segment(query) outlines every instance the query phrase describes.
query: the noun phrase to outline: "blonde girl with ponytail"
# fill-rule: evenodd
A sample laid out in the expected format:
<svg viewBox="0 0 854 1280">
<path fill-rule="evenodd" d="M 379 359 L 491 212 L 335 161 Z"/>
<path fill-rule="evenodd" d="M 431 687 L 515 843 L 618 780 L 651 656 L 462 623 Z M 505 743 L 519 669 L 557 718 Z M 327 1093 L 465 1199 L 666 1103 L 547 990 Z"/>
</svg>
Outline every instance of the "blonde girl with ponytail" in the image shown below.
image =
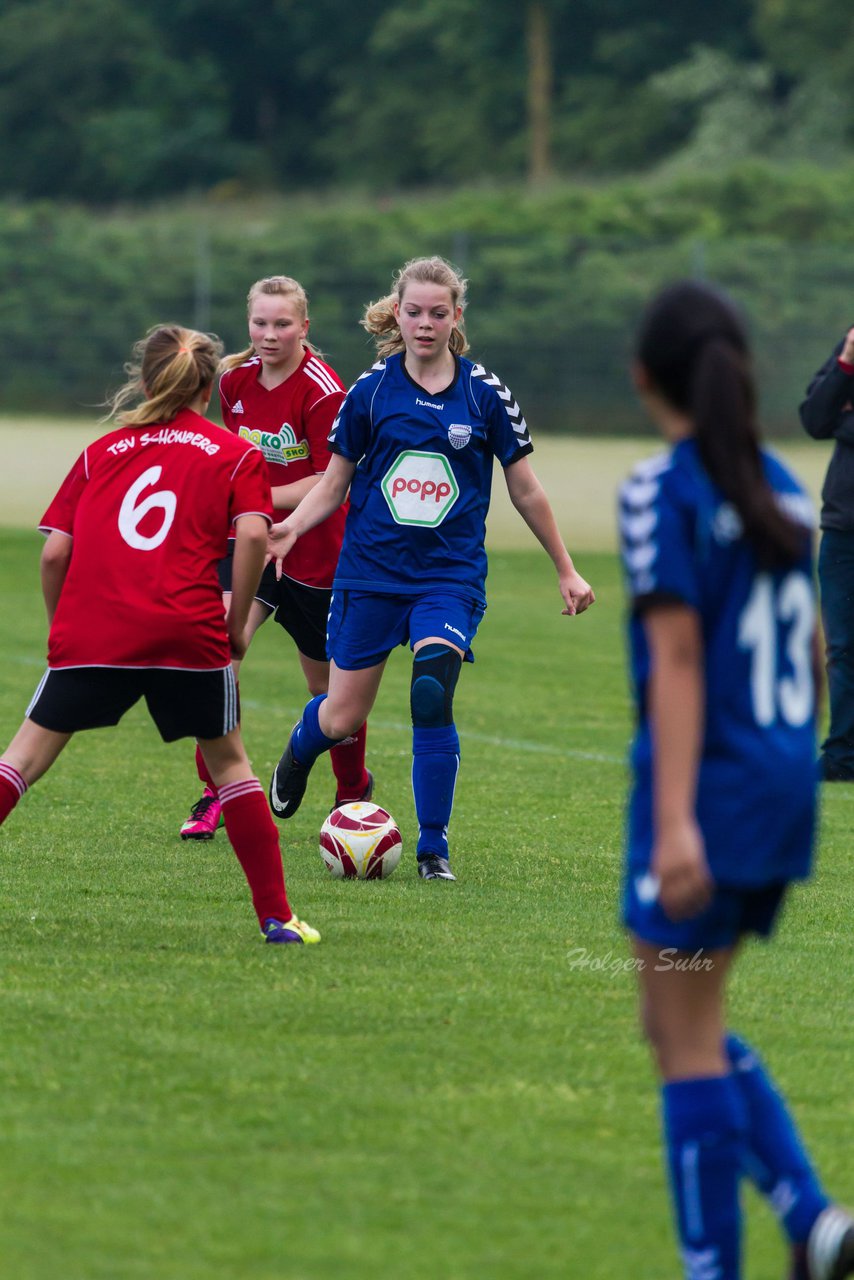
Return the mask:
<svg viewBox="0 0 854 1280">
<path fill-rule="evenodd" d="M 265 558 L 267 530 L 272 517 L 268 482 L 259 450 L 205 418 L 221 353 L 218 339 L 178 325 L 157 325 L 135 347 L 126 383 L 110 402 L 110 416 L 119 424 L 84 450 L 43 516 L 39 529 L 47 536 L 40 565 L 49 625 L 48 668 L 32 698 L 24 722 L 0 760 L 0 824 L 78 731 L 115 725 L 142 698 L 164 741 L 195 737 L 218 791 L 228 837 L 247 877 L 263 938 L 272 943 L 315 943 L 320 934 L 296 917 L 287 899 L 278 837 L 261 787 L 250 766 L 239 732 L 239 707 L 232 662 L 245 653 L 249 613 Z M 217 572 L 230 521 L 235 529 L 231 607 L 225 617 Z"/>
</svg>

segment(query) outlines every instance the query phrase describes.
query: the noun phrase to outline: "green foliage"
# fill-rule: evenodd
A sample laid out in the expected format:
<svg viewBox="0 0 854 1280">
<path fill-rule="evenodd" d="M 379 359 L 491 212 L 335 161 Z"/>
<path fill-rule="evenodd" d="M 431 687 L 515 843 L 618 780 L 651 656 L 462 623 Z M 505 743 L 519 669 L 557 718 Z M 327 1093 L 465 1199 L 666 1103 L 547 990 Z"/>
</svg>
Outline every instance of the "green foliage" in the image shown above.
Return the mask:
<svg viewBox="0 0 854 1280">
<path fill-rule="evenodd" d="M 0 155 L 7 192 L 31 198 L 55 195 L 99 204 L 235 185 L 244 190 L 301 190 L 359 180 L 391 192 L 418 185 L 524 177 L 534 140 L 527 116 L 533 83 L 545 88 L 542 131 L 551 135 L 551 163 L 556 174 L 623 172 L 646 168 L 679 151 L 698 112 L 680 110 L 686 89 L 667 99 L 654 86 L 689 79 L 693 48 L 727 68 L 726 84 L 700 112 L 701 155 L 764 154 L 765 128 L 754 107 L 791 117 L 791 136 L 814 114 L 825 54 L 833 65 L 827 85 L 850 116 L 849 44 L 804 0 L 765 0 L 754 31 L 752 0 L 718 0 L 714 5 L 672 5 L 665 19 L 656 0 L 491 0 L 424 0 L 417 6 L 371 0 L 348 6 L 337 0 L 273 0 L 256 16 L 231 0 L 156 0 L 136 8 L 127 0 L 11 0 L 0 16 Z M 540 59 L 531 57 L 526 38 L 534 10 L 545 18 Z M 787 32 L 806 30 L 805 56 L 793 56 Z M 750 83 L 759 67 L 772 89 L 771 104 Z"/>
<path fill-rule="evenodd" d="M 463 752 L 452 835 L 458 884 L 421 883 L 414 874 L 407 657 L 392 654 L 368 735 L 378 795 L 403 826 L 405 860 L 388 883 L 334 883 L 320 864 L 315 836 L 331 799 L 332 775 L 320 761 L 299 816 L 282 827 L 288 885 L 297 909 L 324 933 L 316 949 L 271 948 L 260 943 L 241 871 L 221 833 L 201 848 L 180 843 L 176 830 L 196 792 L 191 743 L 163 746 L 141 706 L 116 729 L 79 735 L 2 829 L 4 1033 L 0 1073 L 0 1253 L 15 1280 L 47 1280 L 58 1272 L 78 1280 L 358 1280 L 611 1279 L 658 1280 L 678 1270 L 660 1148 L 657 1090 L 638 1026 L 635 987 L 618 918 L 626 745 L 631 723 L 623 667 L 622 594 L 614 558 L 585 555 L 578 562 L 599 593 L 595 608 L 575 621 L 562 618 L 551 565 L 540 551 L 492 555 L 489 611 L 456 697 Z M 819 876 L 796 893 L 773 945 L 748 947 L 736 966 L 730 1011 L 734 1026 L 760 1049 L 796 1109 L 799 1125 L 834 1196 L 854 1200 L 850 1146 L 854 1012 L 850 987 L 838 979 L 854 964 L 850 799 L 841 789 L 826 795 Z M 4 534 L 0 542 L 2 732 L 8 740 L 43 669 L 44 621 L 37 589 L 37 536 Z M 257 635 L 241 675 L 244 733 L 255 768 L 266 778 L 305 695 L 293 648 L 272 624 Z M 785 1274 L 784 1246 L 771 1210 L 750 1196 L 745 1280 Z"/>
<path fill-rule="evenodd" d="M 728 168 L 601 185 L 555 184 L 535 193 L 520 187 L 467 187 L 451 193 L 377 200 L 366 196 L 200 202 L 101 212 L 73 205 L 0 203 L 0 342 L 7 357 L 0 408 L 91 412 L 119 382 L 132 344 L 151 324 L 174 320 L 219 332 L 230 351 L 245 346 L 245 297 L 251 282 L 264 275 L 282 271 L 302 279 L 311 297 L 312 336 L 348 382 L 372 361 L 373 349 L 358 322 L 367 303 L 388 291 L 393 270 L 415 254 L 439 252 L 458 262 L 471 280 L 468 330 L 474 353 L 507 380 L 536 428 L 589 432 L 633 430 L 637 417 L 625 371 L 635 319 L 653 289 L 672 277 L 701 273 L 731 289 L 742 301 L 753 324 L 771 431 L 797 431 L 796 408 L 806 383 L 838 332 L 849 325 L 854 280 L 846 269 L 847 245 L 854 234 L 854 168 L 792 167 L 750 161 Z"/>
<path fill-rule="evenodd" d="M 63 196 L 100 203 L 116 196 L 149 196 L 215 182 L 233 168 L 223 88 L 211 59 L 198 51 L 183 59 L 162 46 L 158 27 L 144 9 L 121 0 L 78 0 L 70 6 L 61 0 L 19 0 L 5 7 L 0 18 L 0 167 L 10 176 L 5 188 L 38 197 Z"/>
<path fill-rule="evenodd" d="M 785 162 L 839 162 L 846 152 L 846 101 L 843 93 L 818 76 L 804 80 L 784 94 L 780 94 L 771 68 L 767 63 L 738 61 L 720 50 L 696 45 L 687 60 L 650 78 L 648 88 L 693 121 L 687 137 L 670 155 L 662 168 L 671 173 L 683 170 L 693 173 L 706 167 L 715 173 L 737 161 L 763 156 Z"/>
<path fill-rule="evenodd" d="M 817 72 L 832 79 L 846 75 L 849 81 L 854 49 L 850 25 L 850 14 L 843 0 L 756 0 L 755 26 L 759 38 L 780 70 L 792 76 L 811 75 Z"/>
</svg>

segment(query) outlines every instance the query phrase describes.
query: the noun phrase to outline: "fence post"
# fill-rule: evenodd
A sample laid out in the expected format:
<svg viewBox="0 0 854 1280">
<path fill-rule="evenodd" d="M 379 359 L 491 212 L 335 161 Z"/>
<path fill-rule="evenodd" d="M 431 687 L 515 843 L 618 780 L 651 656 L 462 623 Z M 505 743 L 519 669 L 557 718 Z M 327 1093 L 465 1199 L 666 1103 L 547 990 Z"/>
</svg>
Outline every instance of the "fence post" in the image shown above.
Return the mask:
<svg viewBox="0 0 854 1280">
<path fill-rule="evenodd" d="M 691 248 L 691 274 L 694 279 L 700 281 L 705 281 L 707 277 L 706 242 L 703 240 L 693 240 Z"/>
<path fill-rule="evenodd" d="M 201 332 L 209 332 L 211 323 L 212 267 L 209 229 L 204 225 L 198 225 L 196 234 L 194 294 L 194 327 Z"/>
</svg>

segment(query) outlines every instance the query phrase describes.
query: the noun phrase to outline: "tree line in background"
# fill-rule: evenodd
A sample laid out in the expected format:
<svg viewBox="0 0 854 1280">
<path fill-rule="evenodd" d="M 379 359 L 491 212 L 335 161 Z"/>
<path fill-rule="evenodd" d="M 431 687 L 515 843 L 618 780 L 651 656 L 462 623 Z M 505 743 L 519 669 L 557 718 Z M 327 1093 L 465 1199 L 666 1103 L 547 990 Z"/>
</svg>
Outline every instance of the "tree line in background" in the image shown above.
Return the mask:
<svg viewBox="0 0 854 1280">
<path fill-rule="evenodd" d="M 257 11 L 231 0 L 7 0 L 0 14 L 0 162 L 6 195 L 99 203 L 156 198 L 192 190 L 285 191 L 355 184 L 386 191 L 477 182 L 572 177 L 725 164 L 752 155 L 833 163 L 848 156 L 854 139 L 854 26 L 843 0 L 727 0 L 663 5 L 661 0 L 395 0 L 271 0 Z"/>
<path fill-rule="evenodd" d="M 107 392 L 119 385 L 131 345 L 151 324 L 173 320 L 218 332 L 232 352 L 246 346 L 245 299 L 252 280 L 276 272 L 295 275 L 310 294 L 311 334 L 348 383 L 373 361 L 373 347 L 359 323 L 366 304 L 388 291 L 393 270 L 414 254 L 440 252 L 456 261 L 471 280 L 466 326 L 475 355 L 509 382 L 535 430 L 614 433 L 642 430 L 643 421 L 629 382 L 630 342 L 641 307 L 662 281 L 691 274 L 722 284 L 742 303 L 754 335 L 765 425 L 774 433 L 797 431 L 797 407 L 808 380 L 831 344 L 853 322 L 854 170 L 781 167 L 753 161 L 722 172 L 581 186 L 562 183 L 541 191 L 463 189 L 441 196 L 290 198 L 167 201 L 136 209 L 98 210 L 61 202 L 0 202 L 0 347 L 5 355 L 0 410 L 47 410 L 96 416 Z"/>
</svg>

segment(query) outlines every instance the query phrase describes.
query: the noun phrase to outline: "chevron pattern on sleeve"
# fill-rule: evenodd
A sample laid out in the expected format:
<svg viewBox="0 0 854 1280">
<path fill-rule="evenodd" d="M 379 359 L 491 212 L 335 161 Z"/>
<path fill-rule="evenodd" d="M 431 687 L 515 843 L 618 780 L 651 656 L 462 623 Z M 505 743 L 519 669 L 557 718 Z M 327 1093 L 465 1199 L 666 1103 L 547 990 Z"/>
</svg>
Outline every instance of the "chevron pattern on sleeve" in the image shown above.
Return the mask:
<svg viewBox="0 0 854 1280">
<path fill-rule="evenodd" d="M 531 444 L 530 436 L 525 418 L 511 390 L 493 373 L 487 370 L 483 365 L 478 364 L 473 367 L 471 377 L 477 379 L 493 389 L 501 401 L 511 423 L 512 428 L 520 446 Z"/>
<path fill-rule="evenodd" d="M 385 359 L 378 359 L 370 368 L 363 371 L 352 385 L 350 391 L 360 382 L 374 373 L 385 369 Z M 339 410 L 327 436 L 327 443 L 330 447 L 334 444 L 341 414 L 341 410 Z M 341 407 L 343 410 L 343 401 Z"/>
</svg>

